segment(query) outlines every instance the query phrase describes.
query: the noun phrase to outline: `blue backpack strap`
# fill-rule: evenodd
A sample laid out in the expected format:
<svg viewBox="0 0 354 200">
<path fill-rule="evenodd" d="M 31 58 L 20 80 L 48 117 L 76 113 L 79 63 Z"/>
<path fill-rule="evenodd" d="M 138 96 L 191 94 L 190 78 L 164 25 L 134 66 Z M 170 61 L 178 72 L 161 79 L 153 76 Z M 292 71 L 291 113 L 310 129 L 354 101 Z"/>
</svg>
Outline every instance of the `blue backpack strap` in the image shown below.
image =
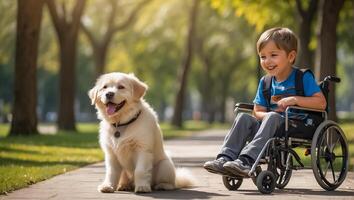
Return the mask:
<svg viewBox="0 0 354 200">
<path fill-rule="evenodd" d="M 271 85 L 273 77 L 269 75 L 265 75 L 263 78 L 263 84 L 262 93 L 266 101 L 267 105 L 267 111 L 270 111 L 271 92 Z"/>
</svg>

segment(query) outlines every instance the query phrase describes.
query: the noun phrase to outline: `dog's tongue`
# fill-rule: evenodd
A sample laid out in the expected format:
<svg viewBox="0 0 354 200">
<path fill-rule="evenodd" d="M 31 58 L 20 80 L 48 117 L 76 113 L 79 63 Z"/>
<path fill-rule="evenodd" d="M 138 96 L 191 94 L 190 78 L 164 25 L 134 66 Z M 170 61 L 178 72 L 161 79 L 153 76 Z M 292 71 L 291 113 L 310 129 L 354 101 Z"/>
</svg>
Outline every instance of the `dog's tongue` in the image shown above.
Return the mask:
<svg viewBox="0 0 354 200">
<path fill-rule="evenodd" d="M 113 103 L 108 103 L 107 106 L 107 114 L 110 115 L 114 114 L 116 110 L 116 107 L 117 105 Z"/>
</svg>

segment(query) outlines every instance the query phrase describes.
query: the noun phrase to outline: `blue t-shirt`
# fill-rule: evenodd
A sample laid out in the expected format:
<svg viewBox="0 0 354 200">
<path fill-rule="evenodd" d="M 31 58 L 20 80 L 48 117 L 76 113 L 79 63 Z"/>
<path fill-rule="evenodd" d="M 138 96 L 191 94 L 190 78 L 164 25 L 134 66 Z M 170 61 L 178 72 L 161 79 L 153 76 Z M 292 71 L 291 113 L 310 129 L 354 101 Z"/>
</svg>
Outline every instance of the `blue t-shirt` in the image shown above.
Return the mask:
<svg viewBox="0 0 354 200">
<path fill-rule="evenodd" d="M 293 69 L 291 73 L 288 78 L 284 81 L 280 82 L 278 82 L 273 78 L 272 80 L 270 96 L 271 96 L 270 109 L 272 111 L 276 110 L 277 106 L 276 102 L 277 102 L 283 98 L 296 95 L 295 84 L 296 70 Z M 303 78 L 304 96 L 312 96 L 316 93 L 321 91 L 312 74 L 310 73 L 304 73 Z M 257 92 L 253 102 L 255 104 L 260 105 L 264 107 L 267 107 L 267 102 L 264 96 L 262 90 L 263 86 L 263 82 L 264 76 L 260 81 L 259 83 Z"/>
</svg>

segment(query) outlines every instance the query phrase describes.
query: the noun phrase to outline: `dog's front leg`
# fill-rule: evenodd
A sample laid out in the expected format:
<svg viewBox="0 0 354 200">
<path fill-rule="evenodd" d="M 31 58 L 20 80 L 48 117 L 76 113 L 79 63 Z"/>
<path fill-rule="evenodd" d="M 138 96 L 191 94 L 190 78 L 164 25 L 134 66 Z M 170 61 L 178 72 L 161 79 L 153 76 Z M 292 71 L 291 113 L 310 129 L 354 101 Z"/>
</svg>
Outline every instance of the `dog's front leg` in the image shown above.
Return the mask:
<svg viewBox="0 0 354 200">
<path fill-rule="evenodd" d="M 118 186 L 117 190 L 122 191 L 133 191 L 134 189 L 134 187 L 132 177 L 129 177 L 128 172 L 123 170 L 122 170 Z"/>
<path fill-rule="evenodd" d="M 136 165 L 135 171 L 134 172 L 135 192 L 151 192 L 152 169 L 153 165 L 153 157 L 152 153 L 143 152 L 139 152 L 137 156 Z"/>
<path fill-rule="evenodd" d="M 104 182 L 100 185 L 98 187 L 98 191 L 105 193 L 112 193 L 116 190 L 119 178 L 120 178 L 121 172 L 121 167 L 117 159 L 114 155 L 114 154 L 107 152 L 105 152 L 105 165 L 106 169 L 105 178 Z"/>
</svg>

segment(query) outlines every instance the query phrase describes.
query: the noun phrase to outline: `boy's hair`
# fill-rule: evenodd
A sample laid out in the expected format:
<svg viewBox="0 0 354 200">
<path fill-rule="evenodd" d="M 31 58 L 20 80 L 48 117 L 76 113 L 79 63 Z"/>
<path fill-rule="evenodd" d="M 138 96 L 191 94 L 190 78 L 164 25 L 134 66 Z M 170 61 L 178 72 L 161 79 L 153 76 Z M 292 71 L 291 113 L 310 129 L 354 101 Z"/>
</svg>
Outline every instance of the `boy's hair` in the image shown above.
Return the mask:
<svg viewBox="0 0 354 200">
<path fill-rule="evenodd" d="M 260 37 L 257 42 L 257 52 L 259 53 L 263 48 L 269 41 L 273 41 L 278 48 L 286 51 L 287 54 L 294 50 L 296 52 L 297 52 L 298 44 L 298 39 L 296 35 L 289 29 L 287 28 L 277 27 L 275 28 L 269 29 L 262 33 Z"/>
</svg>

